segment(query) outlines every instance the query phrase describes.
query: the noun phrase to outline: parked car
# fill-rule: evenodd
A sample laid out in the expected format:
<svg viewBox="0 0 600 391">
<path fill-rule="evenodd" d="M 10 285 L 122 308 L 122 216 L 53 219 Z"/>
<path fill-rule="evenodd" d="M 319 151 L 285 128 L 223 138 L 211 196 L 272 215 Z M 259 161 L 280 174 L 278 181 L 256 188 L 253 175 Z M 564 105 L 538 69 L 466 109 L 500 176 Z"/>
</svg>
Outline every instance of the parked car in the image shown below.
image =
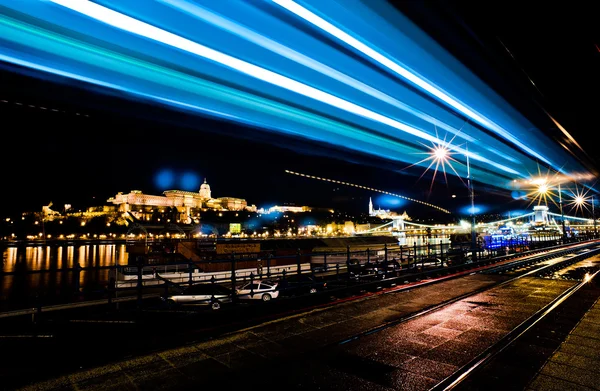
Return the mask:
<svg viewBox="0 0 600 391">
<path fill-rule="evenodd" d="M 397 272 L 401 270 L 401 264 L 397 261 L 395 259 L 386 261 L 361 263 L 356 259 L 351 259 L 348 266 L 349 278 L 355 280 L 366 280 L 379 279 L 396 276 Z"/>
<path fill-rule="evenodd" d="M 281 279 L 279 282 L 278 289 L 282 296 L 290 296 L 306 294 L 312 294 L 324 290 L 327 286 L 326 282 L 311 275 L 307 274 L 293 274 Z"/>
<path fill-rule="evenodd" d="M 417 265 L 421 265 L 427 267 L 435 266 L 439 266 L 442 264 L 442 260 L 440 258 L 434 257 L 426 257 L 428 258 L 424 258 L 418 262 L 417 261 Z"/>
<path fill-rule="evenodd" d="M 232 290 L 219 284 L 207 283 L 199 283 L 183 289 L 181 292 L 162 298 L 170 306 L 184 305 L 203 306 L 209 306 L 212 310 L 217 310 L 221 308 L 222 304 L 231 303 L 232 299 Z"/>
<path fill-rule="evenodd" d="M 244 300 L 249 300 L 253 299 L 256 300 L 269 301 L 278 297 L 279 295 L 279 290 L 277 290 L 279 283 L 274 281 L 266 280 L 256 281 L 250 282 L 240 287 L 237 291 L 238 298 Z"/>
<path fill-rule="evenodd" d="M 452 266 L 466 263 L 468 259 L 467 251 L 461 248 L 449 248 L 446 254 L 446 263 L 450 266 Z"/>
<path fill-rule="evenodd" d="M 398 272 L 402 270 L 402 266 L 401 265 L 395 258 L 391 260 L 381 262 L 381 267 L 386 276 L 386 277 L 390 277 L 397 276 Z"/>
<path fill-rule="evenodd" d="M 363 265 L 361 264 L 360 260 L 356 259 L 350 259 L 348 263 L 347 268 L 349 275 L 350 279 L 358 279 L 362 271 L 362 269 Z"/>
<path fill-rule="evenodd" d="M 366 280 L 381 279 L 385 278 L 385 272 L 382 265 L 380 263 L 368 262 L 363 264 L 360 270 L 358 277 L 361 280 Z"/>
</svg>

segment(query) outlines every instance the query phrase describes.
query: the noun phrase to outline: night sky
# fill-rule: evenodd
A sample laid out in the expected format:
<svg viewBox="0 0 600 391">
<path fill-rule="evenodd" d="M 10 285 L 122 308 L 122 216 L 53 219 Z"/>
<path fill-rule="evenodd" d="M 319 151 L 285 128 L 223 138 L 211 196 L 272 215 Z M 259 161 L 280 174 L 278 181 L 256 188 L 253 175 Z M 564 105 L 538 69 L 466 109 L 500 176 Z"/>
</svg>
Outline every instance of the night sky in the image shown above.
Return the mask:
<svg viewBox="0 0 600 391">
<path fill-rule="evenodd" d="M 240 197 L 257 206 L 291 203 L 365 211 L 370 193 L 284 174 L 285 169 L 371 186 L 432 202 L 454 211 L 468 204 L 467 189 L 455 178 L 448 184 L 437 182 L 429 193 L 430 181 L 426 176 L 419 180 L 422 169 L 397 171 L 406 167 L 345 151 L 339 147 L 313 144 L 296 139 L 277 137 L 260 130 L 168 110 L 95 88 L 91 90 L 78 83 L 57 78 L 43 80 L 11 66 L 4 66 L 0 76 L 0 98 L 9 102 L 0 104 L 3 125 L 1 154 L 3 194 L 0 213 L 10 214 L 39 209 L 51 201 L 58 206 L 69 203 L 79 206 L 100 205 L 119 191 L 138 189 L 151 194 L 160 194 L 165 186 L 196 191 L 203 178 L 207 178 L 215 197 Z M 400 1 L 394 4 L 551 137 L 563 137 L 541 108 L 551 113 L 586 149 L 588 157 L 579 156 L 591 170 L 595 170 L 600 157 L 595 140 L 598 129 L 595 110 L 599 105 L 600 37 L 591 20 L 597 13 L 588 2 L 570 2 L 568 7 L 536 2 Z M 478 185 L 476 191 L 480 204 L 502 204 L 491 212 L 523 208 L 505 192 Z M 425 215 L 429 212 L 410 204 L 396 205 L 399 211 Z"/>
</svg>

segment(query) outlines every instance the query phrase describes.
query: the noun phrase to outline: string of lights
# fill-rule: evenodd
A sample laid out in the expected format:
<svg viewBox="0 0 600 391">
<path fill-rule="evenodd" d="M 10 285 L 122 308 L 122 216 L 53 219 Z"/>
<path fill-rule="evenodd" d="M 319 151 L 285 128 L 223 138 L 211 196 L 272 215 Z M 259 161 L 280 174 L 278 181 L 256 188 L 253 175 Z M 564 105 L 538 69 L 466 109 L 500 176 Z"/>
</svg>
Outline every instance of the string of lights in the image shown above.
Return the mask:
<svg viewBox="0 0 600 391">
<path fill-rule="evenodd" d="M 286 173 L 307 178 L 312 179 L 328 182 L 335 183 L 343 185 L 362 189 L 376 192 L 392 196 L 403 199 L 433 208 L 442 212 L 449 214 L 451 214 L 450 211 L 439 206 L 423 201 L 415 199 L 394 193 L 366 186 L 356 184 L 348 182 L 341 181 L 333 179 L 319 177 L 307 174 L 300 173 L 288 170 L 285 170 Z"/>
<path fill-rule="evenodd" d="M 574 216 L 569 216 L 565 215 L 564 218 L 570 220 L 575 220 L 579 221 L 592 222 L 593 220 L 594 219 L 576 217 Z M 561 215 L 556 213 L 551 212 L 547 212 L 549 216 L 550 215 L 558 217 L 561 217 Z"/>
</svg>

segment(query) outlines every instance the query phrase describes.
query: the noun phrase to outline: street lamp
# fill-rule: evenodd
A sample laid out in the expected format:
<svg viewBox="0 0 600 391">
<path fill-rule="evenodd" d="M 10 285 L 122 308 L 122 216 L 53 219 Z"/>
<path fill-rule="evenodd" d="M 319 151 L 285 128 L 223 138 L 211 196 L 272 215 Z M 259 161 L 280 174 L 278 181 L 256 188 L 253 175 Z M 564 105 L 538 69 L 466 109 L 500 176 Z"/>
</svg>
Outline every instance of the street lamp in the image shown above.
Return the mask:
<svg viewBox="0 0 600 391">
<path fill-rule="evenodd" d="M 591 196 L 591 201 L 592 215 L 594 231 L 594 238 L 596 238 L 597 234 L 597 230 L 595 212 L 595 196 L 593 193 Z M 583 207 L 586 202 L 586 200 L 584 196 L 580 194 L 579 194 L 575 196 L 574 202 L 578 207 Z"/>
<path fill-rule="evenodd" d="M 594 238 L 598 237 L 597 236 L 596 224 L 595 209 L 595 199 L 593 193 L 591 197 L 592 201 L 592 214 L 594 230 Z"/>
<path fill-rule="evenodd" d="M 476 219 L 474 197 L 474 191 L 470 169 L 468 146 L 465 146 L 465 152 L 467 171 L 467 188 L 468 188 L 471 206 L 470 210 L 471 224 L 471 250 L 474 262 L 477 258 Z M 457 176 L 459 175 L 449 162 L 452 160 L 456 161 L 451 155 L 452 153 L 446 145 L 438 145 L 433 147 L 430 152 L 431 156 L 423 161 L 432 160 L 430 167 L 435 163 L 435 171 L 441 165 L 445 176 L 445 164 L 447 163 Z M 434 180 L 435 178 L 435 172 L 434 174 Z"/>
<path fill-rule="evenodd" d="M 472 183 L 470 169 L 469 156 L 467 152 L 466 156 L 467 174 L 467 185 L 469 193 L 471 204 L 470 215 L 471 213 L 471 249 L 473 258 L 473 262 L 477 260 L 477 254 L 476 250 L 477 246 L 476 239 L 476 218 L 475 214 L 474 191 Z"/>
<path fill-rule="evenodd" d="M 563 244 L 564 244 L 566 237 L 565 221 L 564 217 L 563 208 L 562 198 L 561 187 L 560 182 L 558 185 L 559 205 L 561 216 L 562 234 Z"/>
</svg>

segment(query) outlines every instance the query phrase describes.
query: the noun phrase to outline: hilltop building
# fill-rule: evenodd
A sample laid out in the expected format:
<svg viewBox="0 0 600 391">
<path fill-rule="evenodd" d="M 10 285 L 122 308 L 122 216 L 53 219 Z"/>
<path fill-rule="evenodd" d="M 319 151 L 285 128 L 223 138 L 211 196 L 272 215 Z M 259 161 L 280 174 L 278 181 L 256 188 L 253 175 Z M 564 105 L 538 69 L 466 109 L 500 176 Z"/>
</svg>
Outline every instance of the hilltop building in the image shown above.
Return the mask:
<svg viewBox="0 0 600 391">
<path fill-rule="evenodd" d="M 383 219 L 386 218 L 390 218 L 397 213 L 394 212 L 389 211 L 391 210 L 385 210 L 378 208 L 379 209 L 374 209 L 372 201 L 372 199 L 370 196 L 369 201 L 369 216 L 371 216 L 378 217 Z"/>
<path fill-rule="evenodd" d="M 198 192 L 193 192 L 181 190 L 168 190 L 163 192 L 163 195 L 151 195 L 145 194 L 138 190 L 133 190 L 126 194 L 120 192 L 106 201 L 118 206 L 120 212 L 129 212 L 138 218 L 145 219 L 149 213 L 157 212 L 164 213 L 166 208 L 170 208 L 174 213 L 176 220 L 189 223 L 203 211 L 211 210 L 218 211 L 256 211 L 256 205 L 248 206 L 245 199 L 226 197 L 213 198 L 210 186 L 205 179 Z"/>
</svg>

